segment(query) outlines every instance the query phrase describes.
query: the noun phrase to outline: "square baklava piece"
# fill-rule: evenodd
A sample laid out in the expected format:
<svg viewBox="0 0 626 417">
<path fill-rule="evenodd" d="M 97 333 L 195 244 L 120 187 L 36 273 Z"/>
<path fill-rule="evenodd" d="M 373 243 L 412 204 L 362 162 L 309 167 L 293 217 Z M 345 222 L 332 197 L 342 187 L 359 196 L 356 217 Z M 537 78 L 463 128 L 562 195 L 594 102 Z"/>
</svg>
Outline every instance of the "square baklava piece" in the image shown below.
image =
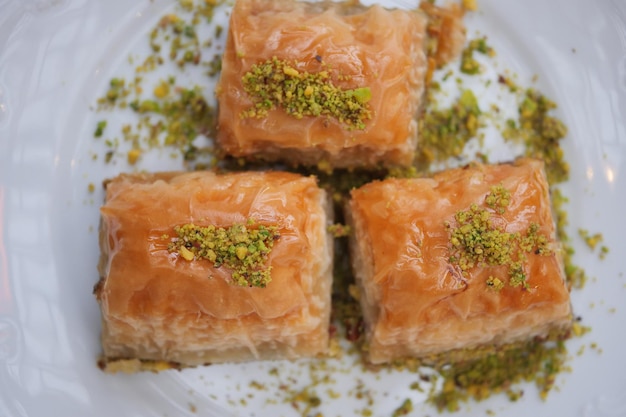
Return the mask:
<svg viewBox="0 0 626 417">
<path fill-rule="evenodd" d="M 329 167 L 407 166 L 411 164 L 418 138 L 417 118 L 421 103 L 428 66 L 426 43 L 427 14 L 421 10 L 388 10 L 379 5 L 367 7 L 354 2 L 309 2 L 289 0 L 237 0 L 232 12 L 217 93 L 219 107 L 217 143 L 226 154 L 238 157 Z M 449 17 L 459 24 L 451 25 L 449 43 L 462 44 L 464 37 L 460 11 L 456 9 L 458 13 L 448 12 Z"/>
<path fill-rule="evenodd" d="M 547 183 L 542 162 L 534 159 L 520 159 L 512 163 L 489 165 L 476 164 L 442 172 L 430 178 L 394 179 L 372 182 L 352 192 L 347 213 L 354 231 L 351 243 L 352 260 L 364 317 L 368 359 L 375 364 L 408 358 L 432 358 L 439 354 L 494 347 L 565 331 L 571 326 L 570 298 L 563 271 L 561 248 L 556 238 Z"/>
<path fill-rule="evenodd" d="M 209 172 L 120 175 L 106 183 L 106 201 L 101 209 L 99 281 L 94 290 L 102 312 L 103 366 L 110 370 L 121 369 L 116 364 L 134 364 L 135 369 L 142 369 L 140 364 L 168 363 L 183 366 L 262 359 L 291 359 L 326 354 L 329 338 L 330 297 L 332 278 L 332 239 L 326 230 L 331 219 L 326 193 L 318 187 L 315 178 L 280 172 L 252 172 L 221 174 Z"/>
</svg>

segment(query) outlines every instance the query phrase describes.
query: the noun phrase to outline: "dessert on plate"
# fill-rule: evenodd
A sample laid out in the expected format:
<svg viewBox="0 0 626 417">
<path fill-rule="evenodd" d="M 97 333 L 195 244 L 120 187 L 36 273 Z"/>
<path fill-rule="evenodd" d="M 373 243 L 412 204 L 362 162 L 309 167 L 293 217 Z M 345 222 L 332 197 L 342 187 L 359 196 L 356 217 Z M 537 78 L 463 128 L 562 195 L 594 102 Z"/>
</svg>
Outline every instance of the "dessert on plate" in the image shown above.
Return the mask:
<svg viewBox="0 0 626 417">
<path fill-rule="evenodd" d="M 365 6 L 352 2 L 310 2 L 287 0 L 237 0 L 232 12 L 217 93 L 219 105 L 217 143 L 227 155 L 252 159 L 329 167 L 410 166 L 418 139 L 417 123 L 426 81 L 434 66 L 458 55 L 465 39 L 461 7 L 438 8 L 431 5 L 415 10 L 387 9 L 379 5 Z M 427 50 L 432 50 L 433 58 L 427 58 Z"/>
<path fill-rule="evenodd" d="M 108 370 L 160 369 L 155 363 L 185 366 L 222 362 L 308 357 L 326 353 L 328 347 L 332 273 L 332 240 L 327 231 L 331 216 L 326 193 L 318 187 L 315 178 L 280 172 L 249 172 L 220 174 L 208 171 L 187 173 L 121 174 L 106 183 L 106 203 L 101 207 L 99 281 L 94 290 L 102 312 L 102 366 Z"/>
<path fill-rule="evenodd" d="M 476 164 L 435 174 L 432 178 L 394 179 L 373 182 L 353 191 L 346 212 L 354 231 L 351 244 L 352 261 L 365 323 L 366 354 L 370 362 L 376 364 L 407 358 L 432 358 L 445 352 L 457 352 L 502 345 L 567 330 L 571 324 L 571 306 L 561 258 L 561 249 L 556 239 L 547 183 L 542 161 L 523 158 L 514 162 L 495 165 Z"/>
</svg>

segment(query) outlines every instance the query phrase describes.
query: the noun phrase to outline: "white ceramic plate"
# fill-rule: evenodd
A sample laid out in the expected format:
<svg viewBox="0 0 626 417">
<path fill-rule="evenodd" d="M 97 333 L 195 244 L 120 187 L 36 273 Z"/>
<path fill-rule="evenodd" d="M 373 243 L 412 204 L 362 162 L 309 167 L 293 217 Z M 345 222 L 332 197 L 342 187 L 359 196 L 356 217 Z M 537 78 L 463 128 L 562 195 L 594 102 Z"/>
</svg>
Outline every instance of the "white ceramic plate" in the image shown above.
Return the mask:
<svg viewBox="0 0 626 417">
<path fill-rule="evenodd" d="M 99 348 L 99 311 L 91 291 L 96 280 L 98 208 L 102 192 L 88 193 L 88 183 L 98 184 L 106 177 L 131 169 L 122 158 L 109 165 L 90 156 L 105 149 L 92 138 L 96 121 L 105 118 L 112 124 L 120 123 L 115 113 L 104 115 L 90 110 L 112 77 L 132 74 L 127 57 L 145 52 L 147 34 L 160 16 L 174 8 L 170 1 L 0 0 L 0 416 L 62 416 L 303 415 L 287 402 L 288 392 L 308 387 L 323 399 L 320 411 L 325 416 L 359 415 L 366 408 L 376 416 L 390 415 L 407 397 L 413 400 L 415 415 L 437 415 L 437 411 L 424 402 L 424 395 L 408 388 L 417 375 L 395 372 L 363 373 L 350 356 L 340 361 L 327 361 L 325 368 L 307 361 L 290 364 L 275 362 L 215 366 L 156 374 L 107 375 L 95 367 Z M 482 415 L 491 410 L 499 416 L 555 415 L 572 416 L 626 416 L 626 306 L 625 250 L 626 162 L 626 5 L 622 0 L 557 0 L 551 1 L 479 0 L 480 11 L 468 16 L 469 38 L 485 33 L 498 54 L 493 74 L 510 69 L 523 85 L 538 74 L 537 87 L 560 104 L 556 113 L 571 129 L 563 145 L 572 168 L 571 180 L 561 188 L 569 198 L 570 232 L 576 237 L 578 227 L 602 233 L 611 253 L 602 261 L 577 239 L 575 260 L 592 278 L 584 289 L 572 293 L 574 310 L 593 331 L 568 343 L 571 371 L 558 377 L 558 388 L 541 402 L 533 386 L 526 386 L 524 398 L 513 404 L 501 396 L 462 406 L 459 415 Z M 179 168 L 181 163 L 156 150 L 139 164 L 139 169 Z M 193 81 L 199 75 L 191 73 L 180 77 Z M 265 383 L 262 389 L 251 381 Z"/>
</svg>

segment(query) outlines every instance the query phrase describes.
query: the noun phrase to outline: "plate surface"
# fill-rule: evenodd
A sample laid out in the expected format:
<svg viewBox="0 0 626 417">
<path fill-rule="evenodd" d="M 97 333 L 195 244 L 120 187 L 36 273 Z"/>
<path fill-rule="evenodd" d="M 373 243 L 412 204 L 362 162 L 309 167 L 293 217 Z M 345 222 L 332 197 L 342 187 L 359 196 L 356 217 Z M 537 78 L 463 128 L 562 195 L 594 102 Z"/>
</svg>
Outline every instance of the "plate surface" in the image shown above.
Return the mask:
<svg viewBox="0 0 626 417">
<path fill-rule="evenodd" d="M 182 167 L 182 160 L 170 158 L 168 151 L 155 150 L 133 168 L 120 158 L 109 164 L 91 157 L 104 151 L 104 145 L 95 141 L 92 133 L 98 120 L 106 118 L 113 124 L 122 122 L 115 113 L 99 113 L 92 109 L 112 77 L 132 75 L 131 58 L 147 52 L 146 36 L 161 16 L 175 9 L 171 1 L 159 0 L 134 2 L 73 0 L 0 0 L 0 416 L 57 416 L 303 415 L 284 400 L 306 386 L 324 399 L 319 410 L 324 416 L 357 415 L 367 408 L 375 415 L 390 415 L 407 397 L 413 400 L 415 415 L 437 415 L 437 411 L 424 402 L 424 394 L 408 388 L 417 376 L 398 372 L 363 373 L 350 356 L 324 363 L 304 361 L 291 364 L 275 362 L 215 366 L 156 374 L 105 375 L 94 365 L 99 351 L 99 311 L 91 290 L 96 281 L 98 208 L 103 196 L 99 188 L 91 194 L 87 187 L 117 173 L 134 169 L 162 170 Z M 604 261 L 575 238 L 575 263 L 583 267 L 591 278 L 585 288 L 571 293 L 575 311 L 593 331 L 568 342 L 571 372 L 559 375 L 557 386 L 546 401 L 540 401 L 534 387 L 526 387 L 524 397 L 514 404 L 502 397 L 464 405 L 458 415 L 483 415 L 490 410 L 501 416 L 556 415 L 579 416 L 626 416 L 626 331 L 626 284 L 624 255 L 626 186 L 626 3 L 619 0 L 557 0 L 551 1 L 479 0 L 479 11 L 467 16 L 469 39 L 484 34 L 498 53 L 492 70 L 494 75 L 509 70 L 522 85 L 533 85 L 559 104 L 556 113 L 570 128 L 563 147 L 572 168 L 571 180 L 561 188 L 569 200 L 570 235 L 576 236 L 579 228 L 601 233 L 610 252 Z M 480 95 L 481 104 L 503 99 L 496 88 Z M 406 0 L 390 0 L 385 5 L 415 7 Z M 197 80 L 198 74 L 191 72 L 180 75 L 182 82 Z M 215 19 L 226 23 L 225 13 Z"/>
</svg>

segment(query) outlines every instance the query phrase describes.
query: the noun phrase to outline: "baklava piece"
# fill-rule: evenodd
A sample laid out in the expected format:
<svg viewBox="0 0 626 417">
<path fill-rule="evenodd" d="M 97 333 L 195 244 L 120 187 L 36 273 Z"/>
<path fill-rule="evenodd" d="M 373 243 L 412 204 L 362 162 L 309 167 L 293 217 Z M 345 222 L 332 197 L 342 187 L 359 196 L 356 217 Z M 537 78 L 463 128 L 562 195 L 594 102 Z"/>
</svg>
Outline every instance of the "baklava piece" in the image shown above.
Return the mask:
<svg viewBox="0 0 626 417">
<path fill-rule="evenodd" d="M 354 2 L 307 2 L 288 0 L 237 0 L 232 13 L 217 94 L 219 106 L 217 143 L 226 154 L 238 157 L 329 167 L 407 166 L 411 164 L 418 138 L 417 119 L 421 104 L 428 67 L 426 33 L 428 22 L 427 13 L 422 10 L 390 10 L 377 5 L 366 7 Z M 436 41 L 451 51 L 458 50 L 464 39 L 461 9 L 455 8 L 459 13 L 450 12 L 446 16 L 456 17 L 457 26 L 446 26 L 451 33 L 442 33 L 441 25 L 437 25 L 437 37 L 446 38 L 450 42 Z"/>
<path fill-rule="evenodd" d="M 468 352 L 567 331 L 571 324 L 571 312 L 569 294 L 565 281 L 560 249 L 557 241 L 543 162 L 532 159 L 520 159 L 512 163 L 493 165 L 476 164 L 439 173 L 430 178 L 408 179 L 391 179 L 370 183 L 352 192 L 347 212 L 354 230 L 351 246 L 352 257 L 366 329 L 365 337 L 369 361 L 375 364 L 408 358 L 431 358 L 446 352 Z"/>
<path fill-rule="evenodd" d="M 110 370 L 122 369 L 130 362 L 147 364 L 142 369 L 159 369 L 158 363 L 171 363 L 177 366 L 192 366 L 209 363 L 246 361 L 260 359 L 291 359 L 327 353 L 332 275 L 332 239 L 326 230 L 331 219 L 326 193 L 318 187 L 315 178 L 280 172 L 249 172 L 218 175 L 212 172 L 119 175 L 106 184 L 106 202 L 101 209 L 99 281 L 95 289 L 102 315 L 103 367 Z"/>
</svg>

